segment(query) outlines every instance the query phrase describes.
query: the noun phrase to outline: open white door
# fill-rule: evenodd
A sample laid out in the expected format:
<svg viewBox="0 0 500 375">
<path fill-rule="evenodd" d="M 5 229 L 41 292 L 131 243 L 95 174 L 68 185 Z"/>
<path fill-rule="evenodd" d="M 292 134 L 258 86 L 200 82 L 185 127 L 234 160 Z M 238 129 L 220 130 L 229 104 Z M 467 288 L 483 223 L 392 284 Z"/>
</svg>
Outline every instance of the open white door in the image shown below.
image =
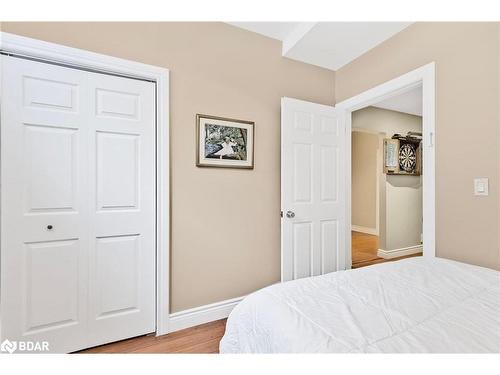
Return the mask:
<svg viewBox="0 0 500 375">
<path fill-rule="evenodd" d="M 281 277 L 283 281 L 328 273 L 346 268 L 346 204 L 345 183 L 346 178 L 345 163 L 347 148 L 347 141 L 345 131 L 345 112 L 329 106 L 288 98 L 282 98 L 281 107 L 281 198 L 282 220 L 282 264 Z"/>
</svg>

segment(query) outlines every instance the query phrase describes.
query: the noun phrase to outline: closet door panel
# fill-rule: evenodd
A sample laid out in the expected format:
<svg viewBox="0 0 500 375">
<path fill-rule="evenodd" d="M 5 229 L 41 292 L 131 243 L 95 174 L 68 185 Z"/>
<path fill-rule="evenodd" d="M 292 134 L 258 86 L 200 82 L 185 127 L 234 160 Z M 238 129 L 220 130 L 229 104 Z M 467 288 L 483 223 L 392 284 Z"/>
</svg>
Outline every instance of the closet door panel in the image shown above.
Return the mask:
<svg viewBox="0 0 500 375">
<path fill-rule="evenodd" d="M 92 117 L 89 123 L 90 165 L 89 181 L 91 186 L 90 198 L 92 202 L 90 221 L 90 297 L 89 340 L 94 345 L 149 333 L 155 331 L 155 139 L 154 83 L 92 73 L 89 78 L 91 102 L 96 106 L 91 110 Z"/>
<path fill-rule="evenodd" d="M 67 352 L 145 334 L 155 331 L 155 128 L 154 83 L 96 73 L 2 55 L 1 168 L 2 189 L 1 284 L 0 303 L 1 341 L 48 341 L 50 352 Z"/>
<path fill-rule="evenodd" d="M 2 340 L 21 341 L 47 341 L 52 352 L 66 352 L 86 346 L 88 298 L 88 190 L 88 117 L 89 97 L 84 94 L 87 90 L 86 72 L 48 64 L 11 57 L 2 56 L 2 78 L 4 90 L 2 97 L 1 139 L 2 221 L 1 298 Z"/>
</svg>

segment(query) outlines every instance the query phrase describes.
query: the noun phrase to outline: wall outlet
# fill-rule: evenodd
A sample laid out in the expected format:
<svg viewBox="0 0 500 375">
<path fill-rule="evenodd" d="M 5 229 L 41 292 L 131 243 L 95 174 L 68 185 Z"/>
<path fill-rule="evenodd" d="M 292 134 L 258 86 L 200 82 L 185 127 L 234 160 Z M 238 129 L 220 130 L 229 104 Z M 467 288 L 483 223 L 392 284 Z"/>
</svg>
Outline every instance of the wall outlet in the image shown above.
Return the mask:
<svg viewBox="0 0 500 375">
<path fill-rule="evenodd" d="M 489 179 L 487 178 L 478 178 L 474 179 L 474 195 L 479 196 L 488 196 L 489 194 Z"/>
</svg>

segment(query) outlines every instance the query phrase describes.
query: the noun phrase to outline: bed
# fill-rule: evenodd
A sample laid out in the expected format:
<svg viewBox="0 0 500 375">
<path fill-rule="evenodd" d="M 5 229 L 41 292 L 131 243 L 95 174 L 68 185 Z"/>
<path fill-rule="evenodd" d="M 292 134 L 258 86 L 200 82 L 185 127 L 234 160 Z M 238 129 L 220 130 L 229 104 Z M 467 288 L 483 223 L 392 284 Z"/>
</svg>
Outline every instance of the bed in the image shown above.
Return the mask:
<svg viewBox="0 0 500 375">
<path fill-rule="evenodd" d="M 302 353 L 311 352 L 396 353 L 500 352 L 500 272 L 494 270 L 443 259 L 417 257 L 353 270 L 343 271 L 272 285 L 248 296 L 234 308 L 228 319 L 225 333 L 220 344 L 220 353 Z"/>
</svg>

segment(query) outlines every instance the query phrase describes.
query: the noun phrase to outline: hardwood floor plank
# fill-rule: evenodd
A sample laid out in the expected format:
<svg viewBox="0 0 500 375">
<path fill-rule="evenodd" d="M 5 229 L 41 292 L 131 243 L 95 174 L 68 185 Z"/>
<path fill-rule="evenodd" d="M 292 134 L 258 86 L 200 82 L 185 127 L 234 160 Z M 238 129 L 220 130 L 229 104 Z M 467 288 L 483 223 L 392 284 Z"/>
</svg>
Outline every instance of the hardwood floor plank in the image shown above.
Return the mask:
<svg viewBox="0 0 500 375">
<path fill-rule="evenodd" d="M 138 337 L 100 346 L 77 352 L 82 354 L 125 353 L 202 353 L 218 351 L 218 346 L 225 330 L 226 319 L 224 319 L 171 333 L 167 335 L 157 336 L 151 335 Z"/>
<path fill-rule="evenodd" d="M 188 332 L 184 335 L 175 338 L 170 340 L 166 340 L 158 341 L 152 344 L 133 351 L 133 353 L 199 353 L 195 350 L 202 344 L 206 344 L 208 342 L 213 342 L 213 340 L 217 340 L 217 349 L 218 347 L 218 343 L 224 334 L 225 326 L 218 325 L 206 330 L 195 332 Z"/>
<path fill-rule="evenodd" d="M 220 338 L 215 338 L 206 342 L 195 345 L 186 350 L 182 350 L 175 353 L 204 354 L 215 354 L 219 353 L 219 348 Z"/>
</svg>

